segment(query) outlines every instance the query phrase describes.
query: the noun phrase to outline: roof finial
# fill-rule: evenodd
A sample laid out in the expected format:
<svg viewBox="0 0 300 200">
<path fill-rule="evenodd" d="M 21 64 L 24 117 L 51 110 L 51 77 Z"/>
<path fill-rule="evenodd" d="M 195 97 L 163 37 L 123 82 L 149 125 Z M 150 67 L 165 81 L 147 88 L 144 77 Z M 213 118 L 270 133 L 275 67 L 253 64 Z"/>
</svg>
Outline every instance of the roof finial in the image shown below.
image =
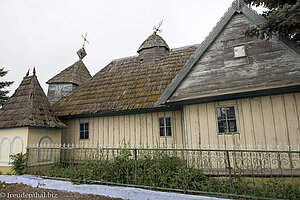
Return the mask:
<svg viewBox="0 0 300 200">
<path fill-rule="evenodd" d="M 26 74 L 26 77 L 30 75 L 29 74 L 30 69 L 29 68 Z"/>
<path fill-rule="evenodd" d="M 244 0 L 236 0 L 232 3 L 235 4 L 236 10 L 240 11 L 241 9 L 242 11 L 242 7 L 243 7 L 245 3 L 244 4 Z"/>
<path fill-rule="evenodd" d="M 87 38 L 87 34 L 86 32 L 84 37 L 83 34 L 81 35 L 84 40 L 82 48 L 84 48 L 85 46 L 86 41 L 89 45 L 89 41 L 85 38 Z"/>
<path fill-rule="evenodd" d="M 152 33 L 155 34 L 158 32 L 161 33 L 162 31 L 160 28 L 163 22 L 163 19 L 159 24 L 159 26 L 158 27 L 154 26 L 153 29 L 154 32 Z"/>
<path fill-rule="evenodd" d="M 33 71 L 33 75 L 36 75 L 36 72 L 35 67 L 34 65 Z"/>
</svg>

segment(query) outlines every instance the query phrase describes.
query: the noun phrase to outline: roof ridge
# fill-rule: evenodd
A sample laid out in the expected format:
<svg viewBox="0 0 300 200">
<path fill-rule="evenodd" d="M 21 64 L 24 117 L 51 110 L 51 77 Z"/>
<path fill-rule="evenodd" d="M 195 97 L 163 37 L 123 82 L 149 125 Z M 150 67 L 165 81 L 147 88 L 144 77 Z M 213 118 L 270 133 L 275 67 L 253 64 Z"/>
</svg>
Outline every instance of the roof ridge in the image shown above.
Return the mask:
<svg viewBox="0 0 300 200">
<path fill-rule="evenodd" d="M 200 44 L 191 44 L 193 45 L 189 45 L 178 47 L 176 47 L 169 50 L 171 51 L 177 51 L 182 50 L 187 48 L 196 47 L 200 47 Z M 132 58 L 136 58 L 140 56 L 138 55 L 131 55 L 133 56 L 129 56 L 113 59 L 112 58 L 111 62 L 120 61 L 126 59 Z"/>
</svg>

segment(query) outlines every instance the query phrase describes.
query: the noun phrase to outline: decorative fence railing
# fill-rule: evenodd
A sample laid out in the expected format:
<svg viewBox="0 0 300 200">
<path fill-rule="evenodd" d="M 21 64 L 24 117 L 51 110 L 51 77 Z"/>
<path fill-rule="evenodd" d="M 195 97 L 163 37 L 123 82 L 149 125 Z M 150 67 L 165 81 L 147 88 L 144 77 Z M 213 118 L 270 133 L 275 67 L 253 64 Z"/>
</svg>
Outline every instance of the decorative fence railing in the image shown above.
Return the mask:
<svg viewBox="0 0 300 200">
<path fill-rule="evenodd" d="M 239 197 L 269 199 L 300 199 L 300 151 L 271 151 L 249 150 L 208 150 L 186 149 L 148 149 L 126 148 L 77 148 L 71 147 L 47 148 L 31 147 L 26 149 L 28 154 L 27 169 L 28 173 L 31 174 L 63 179 L 67 179 L 81 183 L 89 182 L 116 185 L 135 186 L 145 188 L 149 188 L 175 191 L 179 191 L 187 193 L 198 193 L 216 195 L 227 195 Z"/>
</svg>

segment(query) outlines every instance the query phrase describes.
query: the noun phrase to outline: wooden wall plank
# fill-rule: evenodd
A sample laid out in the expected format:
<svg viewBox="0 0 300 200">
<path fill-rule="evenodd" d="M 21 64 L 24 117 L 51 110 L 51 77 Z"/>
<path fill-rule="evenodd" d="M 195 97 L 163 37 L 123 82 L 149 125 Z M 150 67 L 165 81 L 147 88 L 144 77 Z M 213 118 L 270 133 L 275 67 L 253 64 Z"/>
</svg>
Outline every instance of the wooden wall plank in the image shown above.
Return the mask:
<svg viewBox="0 0 300 200">
<path fill-rule="evenodd" d="M 140 138 L 140 146 L 145 147 L 146 147 L 146 146 L 148 142 L 148 134 L 147 123 L 147 119 L 146 114 L 141 114 L 140 117 L 141 122 L 140 123 L 140 134 L 139 132 Z"/>
<path fill-rule="evenodd" d="M 137 114 L 136 116 L 135 114 L 135 118 L 136 134 L 136 145 L 137 147 L 141 147 L 141 114 Z"/>
<path fill-rule="evenodd" d="M 153 140 L 154 135 L 152 134 L 154 134 L 153 127 L 154 129 L 153 124 L 152 113 L 147 113 L 146 116 L 147 125 L 146 123 L 147 135 L 147 146 L 151 148 L 154 147 L 154 138 Z"/>
<path fill-rule="evenodd" d="M 246 148 L 248 148 L 253 149 L 256 144 L 254 132 L 253 128 L 252 115 L 252 111 L 251 106 L 250 99 L 243 99 L 242 102 L 242 110 L 244 118 L 244 122 L 245 134 L 244 133 L 246 140 Z"/>
<path fill-rule="evenodd" d="M 296 93 L 294 94 L 295 104 L 296 112 L 297 116 L 298 126 L 298 132 L 297 134 L 299 139 L 300 137 L 300 93 Z M 297 150 L 300 151 L 300 141 L 298 141 L 298 145 Z"/>
<path fill-rule="evenodd" d="M 208 148 L 209 142 L 209 133 L 208 124 L 207 111 L 206 104 L 201 104 L 197 107 L 199 107 L 199 116 L 201 128 L 200 133 L 201 133 L 201 137 L 200 139 L 201 141 L 201 146 L 202 144 L 204 148 Z"/>
<path fill-rule="evenodd" d="M 277 133 L 277 137 L 278 145 L 283 146 L 288 144 L 288 139 L 286 138 L 287 134 L 287 128 L 285 116 L 285 110 L 284 106 L 283 97 L 280 95 L 275 95 L 271 97 L 272 101 L 274 118 L 276 133 Z"/>
<path fill-rule="evenodd" d="M 264 122 L 262 118 L 261 102 L 260 96 L 255 98 L 251 98 L 251 105 L 252 111 L 251 109 L 252 114 L 252 118 L 254 130 L 254 132 L 253 132 L 255 136 L 254 136 L 256 143 L 256 145 L 260 145 L 264 147 L 266 146 L 266 139 L 263 126 Z"/>
<path fill-rule="evenodd" d="M 191 144 L 191 148 L 199 148 L 200 143 L 199 138 L 200 129 L 199 127 L 198 110 L 197 111 L 198 106 L 196 105 L 190 105 L 187 110 L 189 110 L 189 122 L 190 126 L 189 131 L 189 140 Z"/>
<path fill-rule="evenodd" d="M 136 147 L 136 132 L 135 119 L 135 115 L 131 115 L 129 116 L 130 118 L 130 130 L 131 128 L 130 133 L 130 146 L 132 147 Z"/>
<path fill-rule="evenodd" d="M 261 97 L 261 101 L 262 113 L 264 117 L 263 119 L 264 127 L 264 132 L 266 136 L 266 144 L 268 147 L 268 149 L 273 149 L 273 148 L 277 143 L 277 138 L 275 126 L 273 108 L 271 98 L 270 96 L 264 96 L 266 97 Z"/>
<path fill-rule="evenodd" d="M 152 113 L 152 117 L 153 131 L 153 140 L 155 141 L 153 141 L 155 146 L 160 146 L 159 130 L 158 117 L 158 113 Z"/>
<path fill-rule="evenodd" d="M 213 147 L 214 149 L 218 148 L 220 146 L 219 141 L 220 138 L 218 134 L 217 135 L 216 123 L 215 106 L 215 104 L 213 103 L 207 103 L 207 118 L 208 126 L 209 144 L 214 146 Z"/>
<path fill-rule="evenodd" d="M 288 139 L 291 146 L 295 151 L 296 148 L 294 147 L 300 144 L 300 138 L 298 132 L 299 126 L 297 116 L 297 108 L 295 102 L 295 98 L 294 94 L 286 94 L 283 96 L 284 100 L 284 104 L 286 112 L 286 119 L 287 127 Z"/>
<path fill-rule="evenodd" d="M 245 128 L 244 122 L 245 124 L 243 113 L 242 100 L 240 99 L 238 100 L 237 101 L 237 120 L 238 128 L 237 126 L 238 131 L 237 138 L 238 136 L 239 140 L 237 140 L 236 145 L 240 145 L 241 149 L 242 148 L 246 146 Z"/>
<path fill-rule="evenodd" d="M 125 117 L 125 138 L 126 144 L 129 144 L 130 142 L 130 131 L 131 133 L 130 126 L 130 117 L 131 116 L 127 115 Z"/>
<path fill-rule="evenodd" d="M 109 117 L 105 117 L 104 120 L 104 143 L 105 147 L 108 147 L 110 144 L 110 137 L 109 132 L 110 130 Z"/>
</svg>

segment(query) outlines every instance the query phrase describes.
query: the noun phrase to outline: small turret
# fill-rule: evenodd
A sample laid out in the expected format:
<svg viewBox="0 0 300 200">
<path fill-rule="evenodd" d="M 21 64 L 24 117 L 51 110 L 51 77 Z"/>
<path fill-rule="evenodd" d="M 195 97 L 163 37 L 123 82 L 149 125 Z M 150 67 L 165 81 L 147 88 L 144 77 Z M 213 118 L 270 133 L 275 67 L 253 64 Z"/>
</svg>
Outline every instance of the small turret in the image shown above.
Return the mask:
<svg viewBox="0 0 300 200">
<path fill-rule="evenodd" d="M 139 53 L 139 58 L 142 63 L 154 62 L 157 60 L 158 60 L 164 56 L 169 50 L 169 48 L 167 44 L 163 39 L 163 38 L 156 34 L 156 32 L 152 32 L 154 33 L 148 37 L 142 44 L 139 48 L 137 52 Z"/>
</svg>

